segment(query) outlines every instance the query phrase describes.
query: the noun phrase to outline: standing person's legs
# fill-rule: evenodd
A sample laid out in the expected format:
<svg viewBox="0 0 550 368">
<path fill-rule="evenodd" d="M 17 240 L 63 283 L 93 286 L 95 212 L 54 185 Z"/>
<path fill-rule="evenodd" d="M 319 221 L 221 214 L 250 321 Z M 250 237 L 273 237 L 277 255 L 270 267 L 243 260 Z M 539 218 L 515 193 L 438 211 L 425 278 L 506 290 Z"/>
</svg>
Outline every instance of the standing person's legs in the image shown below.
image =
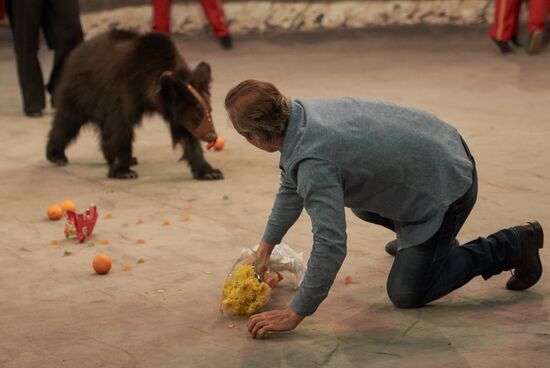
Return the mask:
<svg viewBox="0 0 550 368">
<path fill-rule="evenodd" d="M 48 8 L 46 9 L 48 24 L 51 28 L 52 35 L 53 35 L 55 51 L 54 62 L 47 87 L 47 89 L 53 97 L 55 94 L 55 90 L 59 82 L 64 62 L 69 54 L 83 39 L 83 33 L 80 21 L 79 6 L 78 0 L 47 0 Z M 52 97 L 52 105 L 54 105 L 54 101 Z"/>
<path fill-rule="evenodd" d="M 550 0 L 529 0 L 528 23 L 528 32 L 530 36 L 527 47 L 528 53 L 533 54 L 539 53 L 542 48 L 542 41 L 545 24 L 550 7 Z"/>
<path fill-rule="evenodd" d="M 529 0 L 528 4 L 529 8 L 528 15 L 528 30 L 529 34 L 536 30 L 544 31 L 545 24 L 550 8 L 550 0 Z"/>
<path fill-rule="evenodd" d="M 495 7 L 494 20 L 491 28 L 489 32 L 490 37 L 494 40 L 502 53 L 508 53 L 512 51 L 507 42 L 516 35 L 521 0 L 495 0 Z"/>
<path fill-rule="evenodd" d="M 152 30 L 155 31 L 169 33 L 170 31 L 170 0 L 152 0 L 153 13 L 152 26 Z"/>
<path fill-rule="evenodd" d="M 23 99 L 24 110 L 27 115 L 35 117 L 41 116 L 41 112 L 45 106 L 45 101 L 44 84 L 41 70 L 38 58 L 39 34 L 43 1 L 29 0 L 8 0 L 6 4 L 6 8 L 10 21 L 10 25 L 12 29 L 19 81 Z"/>
<path fill-rule="evenodd" d="M 227 27 L 221 0 L 200 0 L 202 6 L 206 16 L 213 30 L 216 37 L 220 39 L 221 43 L 224 48 L 232 48 L 232 42 L 230 36 L 228 27 Z"/>
</svg>

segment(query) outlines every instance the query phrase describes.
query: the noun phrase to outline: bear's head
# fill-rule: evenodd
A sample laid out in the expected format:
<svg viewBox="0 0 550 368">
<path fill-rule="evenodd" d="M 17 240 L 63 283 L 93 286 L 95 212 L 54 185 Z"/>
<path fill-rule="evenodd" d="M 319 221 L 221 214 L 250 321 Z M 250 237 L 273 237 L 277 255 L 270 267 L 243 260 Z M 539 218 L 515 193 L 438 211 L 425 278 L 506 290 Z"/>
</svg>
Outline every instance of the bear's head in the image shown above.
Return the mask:
<svg viewBox="0 0 550 368">
<path fill-rule="evenodd" d="M 202 62 L 191 72 L 191 79 L 186 84 L 184 74 L 182 71 L 164 71 L 160 77 L 160 109 L 163 116 L 170 125 L 174 142 L 182 138 L 182 129 L 184 129 L 200 140 L 210 143 L 216 141 L 217 135 L 215 130 L 211 113 L 209 88 L 211 80 L 211 70 L 209 64 Z"/>
</svg>

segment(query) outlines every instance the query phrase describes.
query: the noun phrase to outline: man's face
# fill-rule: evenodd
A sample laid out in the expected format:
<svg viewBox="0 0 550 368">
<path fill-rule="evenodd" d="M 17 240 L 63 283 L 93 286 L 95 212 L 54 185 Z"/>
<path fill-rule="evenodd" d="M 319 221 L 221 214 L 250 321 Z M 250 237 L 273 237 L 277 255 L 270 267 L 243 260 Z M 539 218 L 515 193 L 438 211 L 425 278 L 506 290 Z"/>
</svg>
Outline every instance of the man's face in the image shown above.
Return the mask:
<svg viewBox="0 0 550 368">
<path fill-rule="evenodd" d="M 252 134 L 246 134 L 248 135 L 244 135 L 244 136 L 248 142 L 258 148 L 267 152 L 272 153 L 280 150 L 282 145 L 282 140 L 278 141 L 271 142 L 267 142 Z"/>
</svg>

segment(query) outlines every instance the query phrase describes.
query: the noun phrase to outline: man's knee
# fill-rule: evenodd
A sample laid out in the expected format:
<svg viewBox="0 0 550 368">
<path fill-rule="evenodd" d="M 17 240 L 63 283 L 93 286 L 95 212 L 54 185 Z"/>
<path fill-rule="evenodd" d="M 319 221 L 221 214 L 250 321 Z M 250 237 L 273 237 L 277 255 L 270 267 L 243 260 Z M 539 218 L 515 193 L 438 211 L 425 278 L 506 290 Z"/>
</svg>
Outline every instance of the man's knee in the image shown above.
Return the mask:
<svg viewBox="0 0 550 368">
<path fill-rule="evenodd" d="M 388 295 L 391 301 L 395 307 L 403 309 L 419 308 L 426 304 L 425 301 L 425 291 L 405 290 L 399 286 L 389 284 L 387 289 Z"/>
</svg>

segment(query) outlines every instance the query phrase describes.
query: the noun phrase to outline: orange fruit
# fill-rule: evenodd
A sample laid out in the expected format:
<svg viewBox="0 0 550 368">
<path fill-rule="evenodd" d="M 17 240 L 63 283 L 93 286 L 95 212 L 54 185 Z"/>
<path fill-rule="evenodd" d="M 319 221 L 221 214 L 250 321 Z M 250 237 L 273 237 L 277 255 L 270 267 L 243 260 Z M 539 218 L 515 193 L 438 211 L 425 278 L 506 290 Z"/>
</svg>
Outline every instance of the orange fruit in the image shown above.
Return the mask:
<svg viewBox="0 0 550 368">
<path fill-rule="evenodd" d="M 217 151 L 219 151 L 223 149 L 224 147 L 224 139 L 222 137 L 218 137 L 214 145 L 214 149 Z"/>
<path fill-rule="evenodd" d="M 63 215 L 63 211 L 61 207 L 57 204 L 54 203 L 49 206 L 47 210 L 47 215 L 50 220 L 59 220 Z"/>
<path fill-rule="evenodd" d="M 96 273 L 100 274 L 104 274 L 108 273 L 112 266 L 112 262 L 109 256 L 105 254 L 99 254 L 93 259 L 92 266 Z"/>
<path fill-rule="evenodd" d="M 63 211 L 64 212 L 69 211 L 76 212 L 77 208 L 75 203 L 74 202 L 69 200 L 66 200 L 61 203 L 61 207 Z"/>
<path fill-rule="evenodd" d="M 344 284 L 347 285 L 351 284 L 352 282 L 352 277 L 348 275 L 348 277 L 347 275 L 344 279 Z"/>
</svg>

